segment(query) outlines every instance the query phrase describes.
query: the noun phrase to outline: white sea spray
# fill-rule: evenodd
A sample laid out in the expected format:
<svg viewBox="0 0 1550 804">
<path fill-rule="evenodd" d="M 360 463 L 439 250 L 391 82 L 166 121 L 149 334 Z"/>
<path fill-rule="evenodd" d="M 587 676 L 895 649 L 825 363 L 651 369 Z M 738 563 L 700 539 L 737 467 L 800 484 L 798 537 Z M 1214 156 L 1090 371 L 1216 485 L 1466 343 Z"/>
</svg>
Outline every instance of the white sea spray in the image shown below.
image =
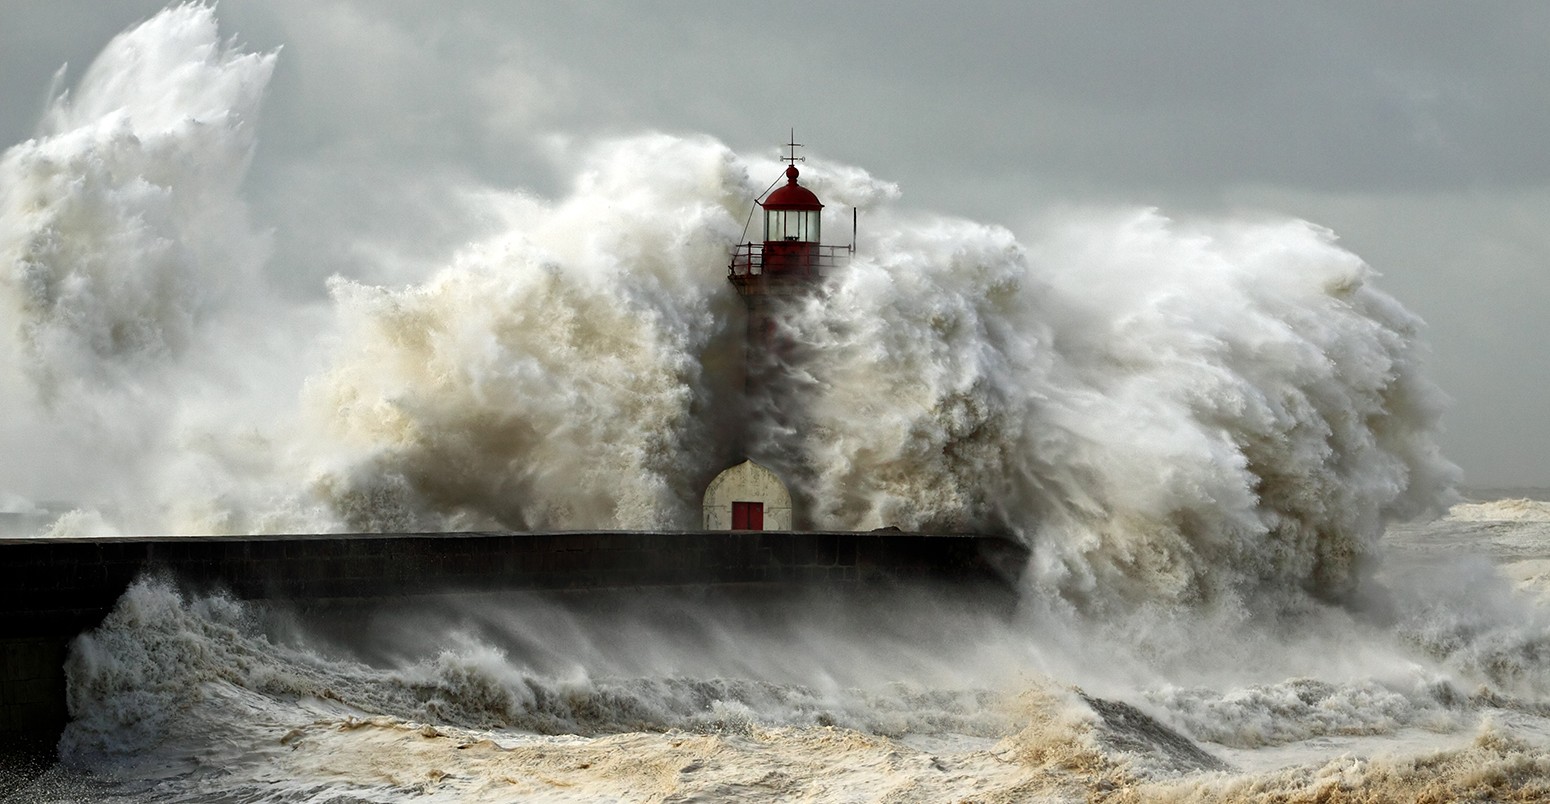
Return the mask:
<svg viewBox="0 0 1550 804">
<path fill-rule="evenodd" d="M 253 149 L 252 128 L 276 55 L 251 55 L 219 39 L 211 7 L 175 6 L 116 39 L 49 114 L 41 137 L 7 151 L 4 226 L 19 373 L 6 403 L 115 447 L 136 471 L 70 490 L 100 510 L 73 518 L 125 530 L 410 529 L 692 526 L 702 485 L 744 449 L 785 471 L 818 527 L 1008 531 L 1035 548 L 1031 580 L 1080 609 L 1303 595 L 1340 600 L 1357 587 L 1383 523 L 1437 506 L 1456 473 L 1434 446 L 1442 399 L 1421 371 L 1420 322 L 1372 285 L 1369 269 L 1323 230 L 1304 222 L 1172 221 L 1154 211 L 1090 212 L 1039 225 L 1028 240 L 1001 228 L 893 209 L 898 187 L 845 165 L 809 171 L 806 181 L 831 201 L 868 204 L 866 248 L 822 292 L 791 313 L 802 428 L 741 432 L 740 307 L 723 267 L 768 162 L 744 159 L 709 138 L 648 134 L 573 145 L 573 186 L 554 201 L 507 189 L 468 188 L 500 223 L 423 282 L 390 288 L 335 277 L 325 327 L 306 342 L 317 313 L 283 311 L 254 284 L 266 247 L 247 221 L 239 187 Z M 312 356 L 275 378 L 281 348 L 228 335 L 256 309 L 274 311 L 266 324 Z M 285 404 L 286 385 L 291 409 L 222 408 L 217 400 L 233 393 Z"/>
</svg>

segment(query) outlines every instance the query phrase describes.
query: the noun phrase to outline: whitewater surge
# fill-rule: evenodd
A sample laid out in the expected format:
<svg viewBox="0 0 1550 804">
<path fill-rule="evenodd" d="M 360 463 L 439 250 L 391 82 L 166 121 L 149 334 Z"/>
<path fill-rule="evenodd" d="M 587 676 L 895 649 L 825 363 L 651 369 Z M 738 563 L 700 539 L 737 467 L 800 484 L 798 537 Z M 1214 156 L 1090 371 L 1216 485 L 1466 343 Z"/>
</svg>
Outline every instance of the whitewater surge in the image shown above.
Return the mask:
<svg viewBox="0 0 1550 804">
<path fill-rule="evenodd" d="M 263 237 L 251 230 L 238 189 L 253 155 L 255 118 L 274 67 L 275 54 L 248 54 L 218 40 L 214 18 L 188 10 L 160 15 L 112 41 L 74 89 L 53 100 L 35 138 L 7 150 L 1 165 L 0 239 L 5 257 L 6 301 L 14 310 L 23 368 L 46 402 L 66 405 L 101 386 L 121 385 L 149 366 L 179 358 L 195 345 L 201 326 L 234 295 L 247 291 L 264 258 Z"/>
<path fill-rule="evenodd" d="M 1004 229 L 894 209 L 898 188 L 850 166 L 813 167 L 805 177 L 830 206 L 867 205 L 867 249 L 792 320 L 806 418 L 798 432 L 746 432 L 740 370 L 741 308 L 724 278 L 726 255 L 772 162 L 742 158 L 713 140 L 655 134 L 583 144 L 568 151 L 575 178 L 566 196 L 549 201 L 515 190 L 467 187 L 496 221 L 423 281 L 390 288 L 336 276 L 321 333 L 316 313 L 289 311 L 252 287 L 267 250 L 248 222 L 239 189 L 254 146 L 251 127 L 277 54 L 251 55 L 219 39 L 210 7 L 174 6 L 113 41 L 72 91 L 56 100 L 38 137 L 5 153 L 5 294 L 18 322 L 8 343 L 18 369 L 6 386 L 6 407 L 113 447 L 137 470 L 46 489 L 50 497 L 90 502 L 55 530 L 249 531 L 692 526 L 704 482 L 745 450 L 786 472 L 815 527 L 1010 531 L 1035 547 L 1034 582 L 1082 609 L 1281 595 L 1344 599 L 1358 586 L 1384 522 L 1432 511 L 1456 475 L 1434 446 L 1442 398 L 1421 372 L 1420 322 L 1371 284 L 1371 271 L 1323 230 L 1300 221 L 1180 223 L 1148 210 L 1078 215 L 1040 225 L 1027 240 Z M 265 311 L 269 342 L 231 335 L 258 324 L 237 309 Z M 251 395 L 277 406 L 219 408 L 215 398 Z M 289 388 L 268 370 L 289 362 Z"/>
<path fill-rule="evenodd" d="M 1120 666 L 1139 662 L 1097 629 L 1081 634 L 1111 657 L 1108 665 L 1043 637 L 1049 623 L 996 613 L 919 588 L 837 598 L 621 590 L 589 596 L 483 595 L 421 599 L 375 609 L 306 612 L 185 592 L 163 579 L 132 586 L 104 623 L 72 644 L 68 666 L 72 721 L 61 743 L 62 764 L 17 793 L 19 801 L 189 802 L 223 798 L 271 802 L 334 800 L 400 801 L 771 800 L 1071 800 L 1151 801 L 1532 799 L 1550 792 L 1550 710 L 1524 680 L 1550 681 L 1550 669 L 1531 645 L 1545 636 L 1544 607 L 1473 599 L 1503 583 L 1498 576 L 1429 608 L 1411 605 L 1388 626 L 1310 617 L 1301 631 L 1282 631 L 1284 654 L 1224 667 L 1207 660 L 1136 675 Z M 1456 633 L 1451 644 L 1428 640 L 1440 613 L 1489 625 L 1497 635 Z M 1388 537 L 1401 547 L 1447 540 L 1445 522 Z M 1523 645 L 1515 678 L 1499 674 L 1508 634 Z M 1474 545 L 1455 537 L 1452 557 L 1467 558 Z"/>
<path fill-rule="evenodd" d="M 818 466 L 820 508 L 839 524 L 1009 529 L 1035 545 L 1038 582 L 1081 597 L 1205 599 L 1243 586 L 1295 584 L 1330 598 L 1350 593 L 1385 521 L 1429 511 L 1454 477 L 1429 436 L 1441 412 L 1441 397 L 1420 372 L 1419 322 L 1369 283 L 1370 270 L 1324 231 L 1303 223 L 1181 225 L 1150 211 L 1064 221 L 1031 250 L 1004 231 L 963 222 L 881 219 L 876 254 L 859 260 L 804 320 L 820 385 L 809 452 Z"/>
<path fill-rule="evenodd" d="M 551 204 L 508 194 L 489 197 L 507 215 L 508 231 L 465 249 L 426 283 L 402 289 L 370 287 L 338 278 L 330 285 L 341 325 L 334 364 L 307 384 L 305 401 L 339 442 L 354 449 L 350 465 L 322 480 L 323 491 L 337 502 L 374 494 L 378 499 L 343 510 L 352 528 L 389 529 L 486 521 L 512 528 L 692 527 L 703 487 L 735 451 L 737 300 L 721 278 L 728 247 L 739 231 L 735 216 L 746 203 L 745 172 L 729 151 L 713 143 L 657 135 L 604 144 L 593 151 L 570 198 Z"/>
<path fill-rule="evenodd" d="M 1461 503 L 1452 506 L 1448 512 L 1448 517 L 1453 520 L 1491 522 L 1550 522 L 1550 503 L 1538 500 L 1516 498 L 1485 502 Z"/>
<path fill-rule="evenodd" d="M 945 734 L 976 744 L 991 744 L 1016 716 L 996 677 L 1022 662 L 1018 643 L 994 638 L 1006 625 L 988 612 L 905 593 L 847 605 L 822 595 L 780 599 L 618 591 L 616 601 L 518 596 L 428 599 L 364 616 L 340 612 L 323 619 L 216 596 L 188 596 L 165 581 L 144 581 L 133 586 L 105 622 L 72 645 L 69 662 L 71 722 L 61 742 L 61 785 L 91 786 L 76 770 L 91 769 L 104 781 L 123 780 L 96 794 L 181 802 L 219 793 L 285 802 L 331 792 L 396 797 L 418 790 L 447 796 L 545 790 L 543 779 L 583 770 L 578 797 L 644 784 L 643 773 L 684 766 L 677 744 L 685 742 L 762 762 L 751 743 L 796 741 L 786 749 L 803 768 L 817 768 L 819 748 L 853 746 L 876 763 L 906 734 Z M 979 684 L 970 684 L 959 661 L 970 654 L 979 659 Z M 873 617 L 884 610 L 901 615 L 896 625 L 880 624 Z M 919 649 L 922 627 L 933 633 L 934 650 Z M 489 776 L 467 778 L 454 766 Z"/>
<path fill-rule="evenodd" d="M 244 474 L 231 456 L 245 451 L 243 425 L 230 417 L 262 410 L 273 400 L 265 390 L 265 360 L 253 346 L 268 337 L 260 292 L 269 236 L 252 224 L 240 189 L 256 146 L 256 118 L 275 64 L 275 54 L 253 54 L 221 39 L 211 10 L 184 5 L 164 12 L 113 39 L 71 90 L 54 97 L 33 139 L 8 148 L 0 158 L 0 341 L 0 431 L 7 453 L 28 456 L 26 461 L 7 461 L 0 479 L 13 499 L 7 510 L 45 519 L 43 527 L 57 534 L 219 530 L 232 516 L 231 493 L 218 481 Z M 241 377 L 233 368 L 246 360 L 248 373 Z M 259 484 L 243 478 L 249 492 Z"/>
</svg>

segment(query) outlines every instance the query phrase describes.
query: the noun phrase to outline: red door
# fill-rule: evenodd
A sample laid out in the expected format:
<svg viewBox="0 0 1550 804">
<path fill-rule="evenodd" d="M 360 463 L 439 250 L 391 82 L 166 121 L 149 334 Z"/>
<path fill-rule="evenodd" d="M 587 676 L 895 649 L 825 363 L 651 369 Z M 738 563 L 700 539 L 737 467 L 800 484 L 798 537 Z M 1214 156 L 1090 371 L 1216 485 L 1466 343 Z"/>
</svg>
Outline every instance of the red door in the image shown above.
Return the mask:
<svg viewBox="0 0 1550 804">
<path fill-rule="evenodd" d="M 763 502 L 749 502 L 733 501 L 732 506 L 732 530 L 763 530 Z"/>
</svg>

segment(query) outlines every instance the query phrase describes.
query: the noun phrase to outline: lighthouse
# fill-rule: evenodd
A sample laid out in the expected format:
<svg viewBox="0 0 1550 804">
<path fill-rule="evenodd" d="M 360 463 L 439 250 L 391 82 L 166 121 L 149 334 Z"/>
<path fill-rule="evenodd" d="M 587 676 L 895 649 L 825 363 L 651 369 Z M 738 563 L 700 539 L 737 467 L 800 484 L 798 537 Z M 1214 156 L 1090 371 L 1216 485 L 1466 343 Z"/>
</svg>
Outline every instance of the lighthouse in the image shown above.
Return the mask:
<svg viewBox="0 0 1550 804">
<path fill-rule="evenodd" d="M 800 474 L 806 470 L 790 435 L 802 431 L 802 395 L 791 375 L 799 358 L 784 319 L 800 302 L 815 297 L 826 276 L 849 262 L 854 250 L 854 227 L 850 246 L 826 245 L 821 241 L 823 204 L 814 192 L 801 184 L 797 147 L 793 132 L 783 174 L 762 199 L 756 199 L 762 240 L 741 243 L 732 249 L 728 277 L 747 307 L 744 370 L 744 395 L 748 413 L 742 449 L 772 463 L 768 467 L 750 460 L 727 469 L 712 482 L 704 497 L 704 527 L 708 530 L 789 530 L 802 520 L 796 503 L 801 495 L 792 495 L 775 469 Z"/>
</svg>

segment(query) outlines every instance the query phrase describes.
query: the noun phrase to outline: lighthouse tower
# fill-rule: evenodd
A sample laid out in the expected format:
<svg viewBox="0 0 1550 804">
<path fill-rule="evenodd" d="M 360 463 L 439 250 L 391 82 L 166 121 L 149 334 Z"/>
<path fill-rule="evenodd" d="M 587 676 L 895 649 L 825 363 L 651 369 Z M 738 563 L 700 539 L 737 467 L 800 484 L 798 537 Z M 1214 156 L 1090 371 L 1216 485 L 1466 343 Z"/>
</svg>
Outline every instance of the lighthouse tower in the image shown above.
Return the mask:
<svg viewBox="0 0 1550 804">
<path fill-rule="evenodd" d="M 804 522 L 800 494 L 792 495 L 780 475 L 788 481 L 808 471 L 790 437 L 804 428 L 803 396 L 790 368 L 800 358 L 783 319 L 796 303 L 812 296 L 832 270 L 847 264 L 854 250 L 854 235 L 849 246 L 824 245 L 821 241 L 822 201 L 799 181 L 797 147 L 793 135 L 782 184 L 758 202 L 762 240 L 735 246 L 729 265 L 729 278 L 748 308 L 744 371 L 744 395 L 748 413 L 741 450 L 752 459 L 726 470 L 712 482 L 704 497 L 704 527 L 709 530 L 787 530 Z"/>
</svg>

